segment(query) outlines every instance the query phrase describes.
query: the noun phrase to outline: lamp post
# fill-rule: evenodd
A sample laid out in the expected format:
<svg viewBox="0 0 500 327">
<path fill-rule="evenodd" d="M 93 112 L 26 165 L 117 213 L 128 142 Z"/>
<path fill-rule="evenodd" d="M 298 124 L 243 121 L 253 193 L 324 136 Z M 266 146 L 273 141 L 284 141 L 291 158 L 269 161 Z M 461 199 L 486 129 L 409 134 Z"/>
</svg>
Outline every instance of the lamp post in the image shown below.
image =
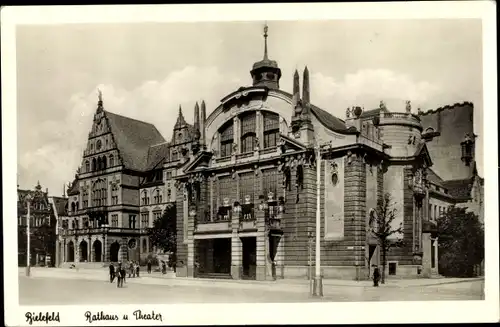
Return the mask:
<svg viewBox="0 0 500 327">
<path fill-rule="evenodd" d="M 316 174 L 317 172 L 316 181 L 317 198 L 316 217 L 316 233 L 315 256 L 315 274 L 313 288 L 313 296 L 323 297 L 323 289 L 321 273 L 320 251 L 321 251 L 320 245 L 321 235 L 321 207 L 320 209 L 321 201 L 321 160 L 321 149 L 325 147 L 331 147 L 331 141 L 324 144 L 319 144 L 319 143 L 315 146 L 316 168 Z"/>
<path fill-rule="evenodd" d="M 30 278 L 30 207 L 32 199 L 32 195 L 28 194 L 25 199 L 27 204 L 27 257 L 26 276 Z"/>
<path fill-rule="evenodd" d="M 312 232 L 308 232 L 308 252 L 309 258 L 308 262 L 309 268 L 309 278 L 310 294 L 313 295 L 313 284 L 312 265 L 312 250 L 313 234 Z"/>
</svg>

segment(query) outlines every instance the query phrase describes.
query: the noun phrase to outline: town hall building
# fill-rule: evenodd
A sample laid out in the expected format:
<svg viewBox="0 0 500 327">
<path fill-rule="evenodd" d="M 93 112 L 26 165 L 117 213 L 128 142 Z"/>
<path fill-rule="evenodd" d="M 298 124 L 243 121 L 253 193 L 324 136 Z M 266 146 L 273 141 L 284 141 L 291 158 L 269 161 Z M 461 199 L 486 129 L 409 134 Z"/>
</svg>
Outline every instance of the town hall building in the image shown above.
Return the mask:
<svg viewBox="0 0 500 327">
<path fill-rule="evenodd" d="M 410 102 L 392 111 L 381 100 L 379 108 L 368 110 L 354 104 L 342 119 L 330 114 L 331 108 L 321 109 L 313 104 L 308 67 L 301 76 L 295 70 L 292 93 L 279 88 L 282 72 L 277 62 L 268 57 L 266 26 L 264 58 L 254 63 L 250 72 L 251 86 L 241 87 L 222 98 L 207 115 L 207 103 L 195 104 L 193 124 L 186 122 L 181 107 L 171 136 L 167 141 L 152 124 L 125 117 L 107 110 L 119 112 L 120 108 L 106 108 L 100 95 L 81 165 L 68 192 L 68 212 L 63 224 L 59 246 L 63 264 L 139 260 L 154 251 L 145 232 L 167 207 L 175 205 L 177 216 L 177 276 L 269 280 L 280 278 L 306 278 L 309 274 L 310 257 L 314 258 L 314 246 L 318 188 L 321 220 L 321 265 L 324 278 L 364 279 L 370 276 L 372 266 L 381 264 L 379 245 L 371 233 L 370 217 L 386 193 L 390 194 L 396 213 L 395 226 L 403 225 L 404 247 L 391 249 L 388 255 L 388 274 L 396 276 L 437 275 L 439 238 L 436 232 L 436 219 L 451 204 L 467 206 L 483 218 L 483 179 L 478 176 L 475 164 L 475 136 L 473 132 L 473 104 L 468 102 L 427 111 L 413 110 Z"/>
</svg>

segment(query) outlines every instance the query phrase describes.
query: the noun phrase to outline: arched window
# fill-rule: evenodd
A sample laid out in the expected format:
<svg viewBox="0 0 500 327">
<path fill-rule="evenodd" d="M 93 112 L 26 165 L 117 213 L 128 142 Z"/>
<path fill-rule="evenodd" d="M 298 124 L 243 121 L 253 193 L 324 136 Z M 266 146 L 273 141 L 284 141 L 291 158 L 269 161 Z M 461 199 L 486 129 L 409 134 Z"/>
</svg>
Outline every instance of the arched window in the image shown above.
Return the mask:
<svg viewBox="0 0 500 327">
<path fill-rule="evenodd" d="M 97 162 L 97 170 L 101 170 L 102 168 L 102 164 L 101 157 L 98 157 Z"/>
<path fill-rule="evenodd" d="M 105 181 L 101 180 L 97 180 L 94 184 L 92 190 L 92 204 L 94 207 L 97 206 L 103 206 L 107 205 L 107 190 Z"/>
<path fill-rule="evenodd" d="M 263 113 L 264 123 L 264 148 L 269 148 L 277 146 L 277 141 L 279 133 L 279 115 L 273 113 L 265 112 Z"/>
<path fill-rule="evenodd" d="M 94 171 L 97 169 L 96 164 L 96 160 L 94 157 L 92 160 L 92 165 L 91 170 Z"/>
<path fill-rule="evenodd" d="M 109 167 L 113 167 L 114 165 L 114 158 L 113 154 L 110 154 L 109 159 Z"/>
<path fill-rule="evenodd" d="M 102 159 L 102 169 L 106 169 L 107 165 L 107 161 L 105 156 L 103 156 Z"/>
<path fill-rule="evenodd" d="M 71 205 L 71 211 L 73 214 L 76 210 L 76 206 L 74 202 L 72 202 Z"/>
<path fill-rule="evenodd" d="M 251 112 L 241 116 L 241 153 L 251 152 L 254 150 L 256 134 L 256 116 L 255 112 Z"/>
<path fill-rule="evenodd" d="M 85 172 L 89 172 L 90 170 L 90 164 L 88 160 L 86 160 L 85 163 Z"/>
<path fill-rule="evenodd" d="M 159 189 L 157 189 L 156 191 L 155 189 L 154 198 L 154 203 L 157 204 L 161 203 L 162 202 L 162 198 L 161 193 Z"/>
<path fill-rule="evenodd" d="M 232 146 L 234 142 L 233 127 L 233 121 L 231 121 L 225 124 L 220 132 L 221 136 L 220 155 L 222 157 L 227 157 L 231 155 L 232 151 Z"/>
<path fill-rule="evenodd" d="M 76 206 L 76 210 L 79 210 L 79 203 L 77 200 L 76 204 L 75 208 Z"/>
<path fill-rule="evenodd" d="M 149 203 L 149 199 L 147 191 L 143 191 L 141 201 L 142 199 L 142 205 L 148 205 Z"/>
</svg>

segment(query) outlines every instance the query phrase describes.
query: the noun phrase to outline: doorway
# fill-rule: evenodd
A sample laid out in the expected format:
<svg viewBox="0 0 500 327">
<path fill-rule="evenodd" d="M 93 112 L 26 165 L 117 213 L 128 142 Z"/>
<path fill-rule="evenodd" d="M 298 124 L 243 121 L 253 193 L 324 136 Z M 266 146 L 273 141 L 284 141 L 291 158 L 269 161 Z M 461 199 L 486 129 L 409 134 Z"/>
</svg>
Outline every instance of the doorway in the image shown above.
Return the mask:
<svg viewBox="0 0 500 327">
<path fill-rule="evenodd" d="M 117 242 L 115 242 L 111 244 L 110 249 L 110 261 L 113 262 L 118 262 L 119 260 L 118 256 L 120 248 L 120 244 Z"/>
<path fill-rule="evenodd" d="M 69 262 L 74 262 L 75 255 L 75 251 L 74 244 L 71 240 L 67 245 L 67 256 L 66 261 Z"/>
<path fill-rule="evenodd" d="M 378 259 L 377 250 L 377 245 L 369 245 L 369 259 L 368 261 L 369 265 L 368 269 L 369 273 L 369 276 L 371 276 L 375 267 L 372 266 L 378 266 Z"/>
<path fill-rule="evenodd" d="M 97 262 L 101 262 L 102 260 L 102 244 L 100 240 L 96 240 L 93 245 L 93 252 L 94 254 L 93 261 Z"/>
<path fill-rule="evenodd" d="M 256 279 L 256 237 L 241 237 L 242 247 L 242 279 Z"/>
<path fill-rule="evenodd" d="M 88 260 L 88 243 L 85 241 L 81 241 L 80 244 L 79 249 L 80 247 L 80 262 L 87 262 Z"/>
</svg>

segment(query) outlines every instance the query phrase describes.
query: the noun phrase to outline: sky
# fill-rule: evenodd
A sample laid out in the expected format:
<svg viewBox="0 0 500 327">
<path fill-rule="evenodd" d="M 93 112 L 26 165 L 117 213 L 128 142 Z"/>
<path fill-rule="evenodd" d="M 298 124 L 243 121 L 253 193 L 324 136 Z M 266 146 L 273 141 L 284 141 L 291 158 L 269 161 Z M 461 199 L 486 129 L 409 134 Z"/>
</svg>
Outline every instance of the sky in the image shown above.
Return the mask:
<svg viewBox="0 0 500 327">
<path fill-rule="evenodd" d="M 250 71 L 253 63 L 263 58 L 263 22 L 246 22 L 149 23 L 18 26 L 16 31 L 18 160 L 18 183 L 21 188 L 33 188 L 37 181 L 53 195 L 62 196 L 64 184 L 72 181 L 81 160 L 97 103 L 97 88 L 102 91 L 105 110 L 154 124 L 166 140 L 170 140 L 180 104 L 187 120 L 192 123 L 194 103 L 205 99 L 208 114 L 216 108 L 224 96 L 243 86 L 251 85 Z M 390 111 L 405 111 L 405 100 L 410 100 L 414 111 L 432 109 L 465 101 L 473 102 L 475 107 L 474 122 L 475 133 L 479 135 L 476 157 L 480 174 L 483 166 L 482 128 L 483 114 L 481 21 L 469 19 L 409 20 L 269 21 L 268 39 L 269 57 L 277 61 L 282 71 L 280 88 L 291 93 L 294 70 L 298 69 L 301 74 L 306 64 L 310 72 L 311 102 L 344 120 L 346 107 L 359 105 L 368 109 L 377 108 L 380 100 L 384 100 Z"/>
</svg>

